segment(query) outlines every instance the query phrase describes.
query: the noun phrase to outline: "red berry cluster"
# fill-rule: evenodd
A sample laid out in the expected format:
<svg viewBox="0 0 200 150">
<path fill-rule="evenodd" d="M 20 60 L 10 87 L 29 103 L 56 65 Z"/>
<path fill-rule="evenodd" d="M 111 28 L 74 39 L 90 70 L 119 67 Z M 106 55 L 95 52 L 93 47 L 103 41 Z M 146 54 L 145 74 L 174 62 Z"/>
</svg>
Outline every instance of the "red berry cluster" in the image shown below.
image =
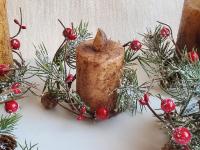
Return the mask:
<svg viewBox="0 0 200 150">
<path fill-rule="evenodd" d="M 169 28 L 168 28 L 164 26 L 160 31 L 160 33 L 161 37 L 165 38 L 169 37 L 170 33 L 170 32 Z"/>
<path fill-rule="evenodd" d="M 142 46 L 141 42 L 137 40 L 133 40 L 130 45 L 130 47 L 133 51 L 137 51 L 141 49 L 142 47 Z"/>
<path fill-rule="evenodd" d="M 80 109 L 80 114 L 77 118 L 77 120 L 79 120 L 80 121 L 85 119 L 84 113 L 86 113 L 86 106 L 84 104 Z"/>
<path fill-rule="evenodd" d="M 16 19 L 14 19 L 14 22 L 22 29 L 26 29 L 26 26 L 19 23 L 20 22 Z"/>
<path fill-rule="evenodd" d="M 19 105 L 16 100 L 12 100 L 7 102 L 6 102 L 4 107 L 6 112 L 9 113 L 13 113 L 17 112 L 18 108 L 19 110 Z M 11 89 L 14 94 L 21 94 L 22 92 L 19 88 L 19 87 L 21 84 L 17 82 L 18 83 L 15 83 L 11 85 Z"/>
<path fill-rule="evenodd" d="M 67 76 L 65 80 L 65 83 L 68 83 L 73 82 L 74 78 L 75 77 L 71 74 L 67 75 Z"/>
<path fill-rule="evenodd" d="M 197 52 L 195 51 L 192 51 L 188 52 L 188 57 L 190 62 L 193 63 L 197 63 L 199 60 L 199 56 Z"/>
<path fill-rule="evenodd" d="M 78 37 L 77 36 L 73 29 L 71 28 L 65 28 L 63 32 L 63 36 L 69 40 L 74 40 Z"/>
<path fill-rule="evenodd" d="M 14 50 L 18 50 L 19 49 L 21 44 L 20 45 L 20 41 L 16 38 L 12 38 L 10 42 L 11 44 L 11 48 Z M 22 29 L 26 29 L 26 26 L 21 24 L 22 23 L 18 23 L 20 22 L 16 19 L 14 19 L 14 21 L 19 27 L 19 31 L 16 36 L 13 37 L 19 36 L 18 35 Z"/>
<path fill-rule="evenodd" d="M 147 93 L 145 93 L 142 99 L 139 100 L 140 105 L 144 105 L 142 106 L 147 105 L 149 104 L 149 94 Z"/>
<path fill-rule="evenodd" d="M 8 73 L 10 69 L 9 65 L 5 64 L 0 64 L 0 76 L 4 76 Z"/>
</svg>

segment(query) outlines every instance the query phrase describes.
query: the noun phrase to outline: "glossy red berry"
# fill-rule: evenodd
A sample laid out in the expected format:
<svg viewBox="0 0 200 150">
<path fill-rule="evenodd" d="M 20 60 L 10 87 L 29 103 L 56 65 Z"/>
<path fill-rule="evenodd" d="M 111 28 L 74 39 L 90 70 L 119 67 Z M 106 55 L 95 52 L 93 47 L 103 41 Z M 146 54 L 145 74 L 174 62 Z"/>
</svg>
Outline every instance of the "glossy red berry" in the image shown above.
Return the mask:
<svg viewBox="0 0 200 150">
<path fill-rule="evenodd" d="M 63 36 L 66 37 L 67 37 L 72 33 L 72 29 L 70 28 L 65 28 L 63 32 Z"/>
<path fill-rule="evenodd" d="M 69 28 L 66 28 L 63 32 L 64 37 L 69 39 L 70 40 L 74 40 L 78 37 L 77 36 L 74 32 L 73 29 Z"/>
<path fill-rule="evenodd" d="M 166 38 L 170 35 L 170 31 L 169 28 L 165 27 L 163 27 L 160 31 L 160 33 L 161 37 Z"/>
<path fill-rule="evenodd" d="M 161 105 L 161 109 L 166 113 L 170 113 L 175 110 L 176 106 L 173 100 L 168 98 L 163 100 L 162 99 Z"/>
<path fill-rule="evenodd" d="M 190 132 L 187 128 L 183 127 L 177 127 L 179 128 L 175 128 L 172 134 L 172 137 L 173 139 L 177 144 L 186 145 L 189 143 L 192 137 L 191 133 Z"/>
<path fill-rule="evenodd" d="M 9 72 L 10 68 L 9 65 L 5 64 L 0 64 L 0 76 L 4 76 L 5 75 Z"/>
<path fill-rule="evenodd" d="M 147 105 L 147 104 L 144 100 L 143 98 L 139 100 L 140 105 Z"/>
<path fill-rule="evenodd" d="M 140 105 L 147 105 L 149 102 L 149 94 L 147 93 L 145 93 L 142 99 L 139 100 Z"/>
<path fill-rule="evenodd" d="M 18 88 L 14 88 L 16 89 L 12 89 L 13 93 L 16 94 L 21 94 L 23 92 Z"/>
<path fill-rule="evenodd" d="M 11 42 L 11 48 L 15 50 L 19 49 L 20 47 L 20 41 L 17 39 L 12 39 Z"/>
<path fill-rule="evenodd" d="M 73 33 L 74 34 L 69 35 L 68 38 L 70 40 L 75 40 L 77 37 L 77 35 Z"/>
<path fill-rule="evenodd" d="M 75 77 L 71 74 L 70 74 L 66 77 L 65 82 L 67 83 L 72 82 L 74 78 Z"/>
<path fill-rule="evenodd" d="M 15 82 L 17 83 L 13 83 L 11 86 L 11 89 L 15 89 L 19 87 L 21 84 L 19 82 Z"/>
<path fill-rule="evenodd" d="M 134 40 L 132 41 L 130 46 L 132 50 L 137 51 L 141 49 L 142 47 L 142 46 L 141 42 L 137 40 Z"/>
<path fill-rule="evenodd" d="M 19 108 L 19 104 L 14 100 L 10 101 L 5 103 L 5 111 L 9 113 L 13 113 L 17 112 L 18 108 Z"/>
<path fill-rule="evenodd" d="M 188 57 L 190 62 L 195 63 L 199 61 L 199 57 L 198 53 L 194 51 L 190 51 L 189 53 L 188 51 Z"/>
<path fill-rule="evenodd" d="M 109 118 L 109 113 L 108 109 L 107 109 L 104 107 L 100 107 L 100 108 L 96 110 L 96 119 L 99 120 L 104 120 Z"/>
<path fill-rule="evenodd" d="M 83 114 L 86 112 L 86 106 L 82 106 L 80 110 L 80 113 Z"/>
</svg>

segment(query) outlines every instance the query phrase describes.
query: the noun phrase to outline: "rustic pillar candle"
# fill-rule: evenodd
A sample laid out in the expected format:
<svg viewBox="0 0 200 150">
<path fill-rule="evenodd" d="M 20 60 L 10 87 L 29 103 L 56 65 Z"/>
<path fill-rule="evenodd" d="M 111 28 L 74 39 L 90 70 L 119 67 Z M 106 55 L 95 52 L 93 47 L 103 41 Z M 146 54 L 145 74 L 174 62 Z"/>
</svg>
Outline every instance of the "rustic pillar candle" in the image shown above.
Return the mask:
<svg viewBox="0 0 200 150">
<path fill-rule="evenodd" d="M 7 0 L 0 0 L 0 64 L 4 64 L 11 65 L 13 64 L 12 52 L 10 46 L 10 40 L 9 29 L 7 16 L 6 1 Z"/>
<path fill-rule="evenodd" d="M 105 34 L 102 30 L 98 29 L 95 39 L 83 42 L 77 47 L 77 51 L 76 55 L 77 59 L 76 61 L 77 69 L 77 77 L 76 84 L 78 93 L 84 102 L 90 106 L 92 111 L 94 111 L 100 107 L 105 107 L 111 111 L 115 108 L 116 102 L 116 92 L 115 90 L 119 85 L 123 65 L 124 57 L 124 48 L 117 42 L 111 41 L 113 40 L 108 40 Z"/>
<path fill-rule="evenodd" d="M 197 48 L 198 50 L 199 55 L 200 53 L 200 0 L 185 0 L 183 9 L 181 21 L 180 25 L 179 30 L 177 41 L 177 45 L 178 45 L 180 49 L 182 49 L 186 46 L 188 50 L 189 51 L 190 51 L 194 48 Z"/>
</svg>

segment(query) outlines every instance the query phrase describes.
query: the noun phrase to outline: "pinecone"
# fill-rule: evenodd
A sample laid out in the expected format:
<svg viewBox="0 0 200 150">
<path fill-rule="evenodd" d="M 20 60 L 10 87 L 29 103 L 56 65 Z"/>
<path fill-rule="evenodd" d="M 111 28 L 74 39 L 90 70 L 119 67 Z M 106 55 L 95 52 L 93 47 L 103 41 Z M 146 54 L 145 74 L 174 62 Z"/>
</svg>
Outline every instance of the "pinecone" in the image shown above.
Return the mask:
<svg viewBox="0 0 200 150">
<path fill-rule="evenodd" d="M 48 92 L 44 93 L 44 94 L 41 98 L 41 102 L 46 109 L 52 109 L 56 107 L 58 102 L 58 100 L 55 95 L 52 94 Z"/>
<path fill-rule="evenodd" d="M 17 147 L 17 143 L 15 139 L 11 136 L 7 135 L 0 135 L 0 150 L 13 150 Z"/>
</svg>

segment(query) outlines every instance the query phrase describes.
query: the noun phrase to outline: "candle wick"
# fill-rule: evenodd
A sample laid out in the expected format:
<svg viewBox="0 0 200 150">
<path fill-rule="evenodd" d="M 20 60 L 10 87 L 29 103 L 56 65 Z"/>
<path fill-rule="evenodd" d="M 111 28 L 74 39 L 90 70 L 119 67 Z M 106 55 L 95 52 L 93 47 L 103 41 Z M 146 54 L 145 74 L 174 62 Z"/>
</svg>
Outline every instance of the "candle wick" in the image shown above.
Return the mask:
<svg viewBox="0 0 200 150">
<path fill-rule="evenodd" d="M 100 52 L 100 51 L 104 51 L 105 50 L 104 47 L 106 45 L 107 41 L 107 37 L 105 33 L 102 29 L 98 28 L 98 30 L 93 42 L 93 46 L 95 49 L 95 51 Z"/>
</svg>

